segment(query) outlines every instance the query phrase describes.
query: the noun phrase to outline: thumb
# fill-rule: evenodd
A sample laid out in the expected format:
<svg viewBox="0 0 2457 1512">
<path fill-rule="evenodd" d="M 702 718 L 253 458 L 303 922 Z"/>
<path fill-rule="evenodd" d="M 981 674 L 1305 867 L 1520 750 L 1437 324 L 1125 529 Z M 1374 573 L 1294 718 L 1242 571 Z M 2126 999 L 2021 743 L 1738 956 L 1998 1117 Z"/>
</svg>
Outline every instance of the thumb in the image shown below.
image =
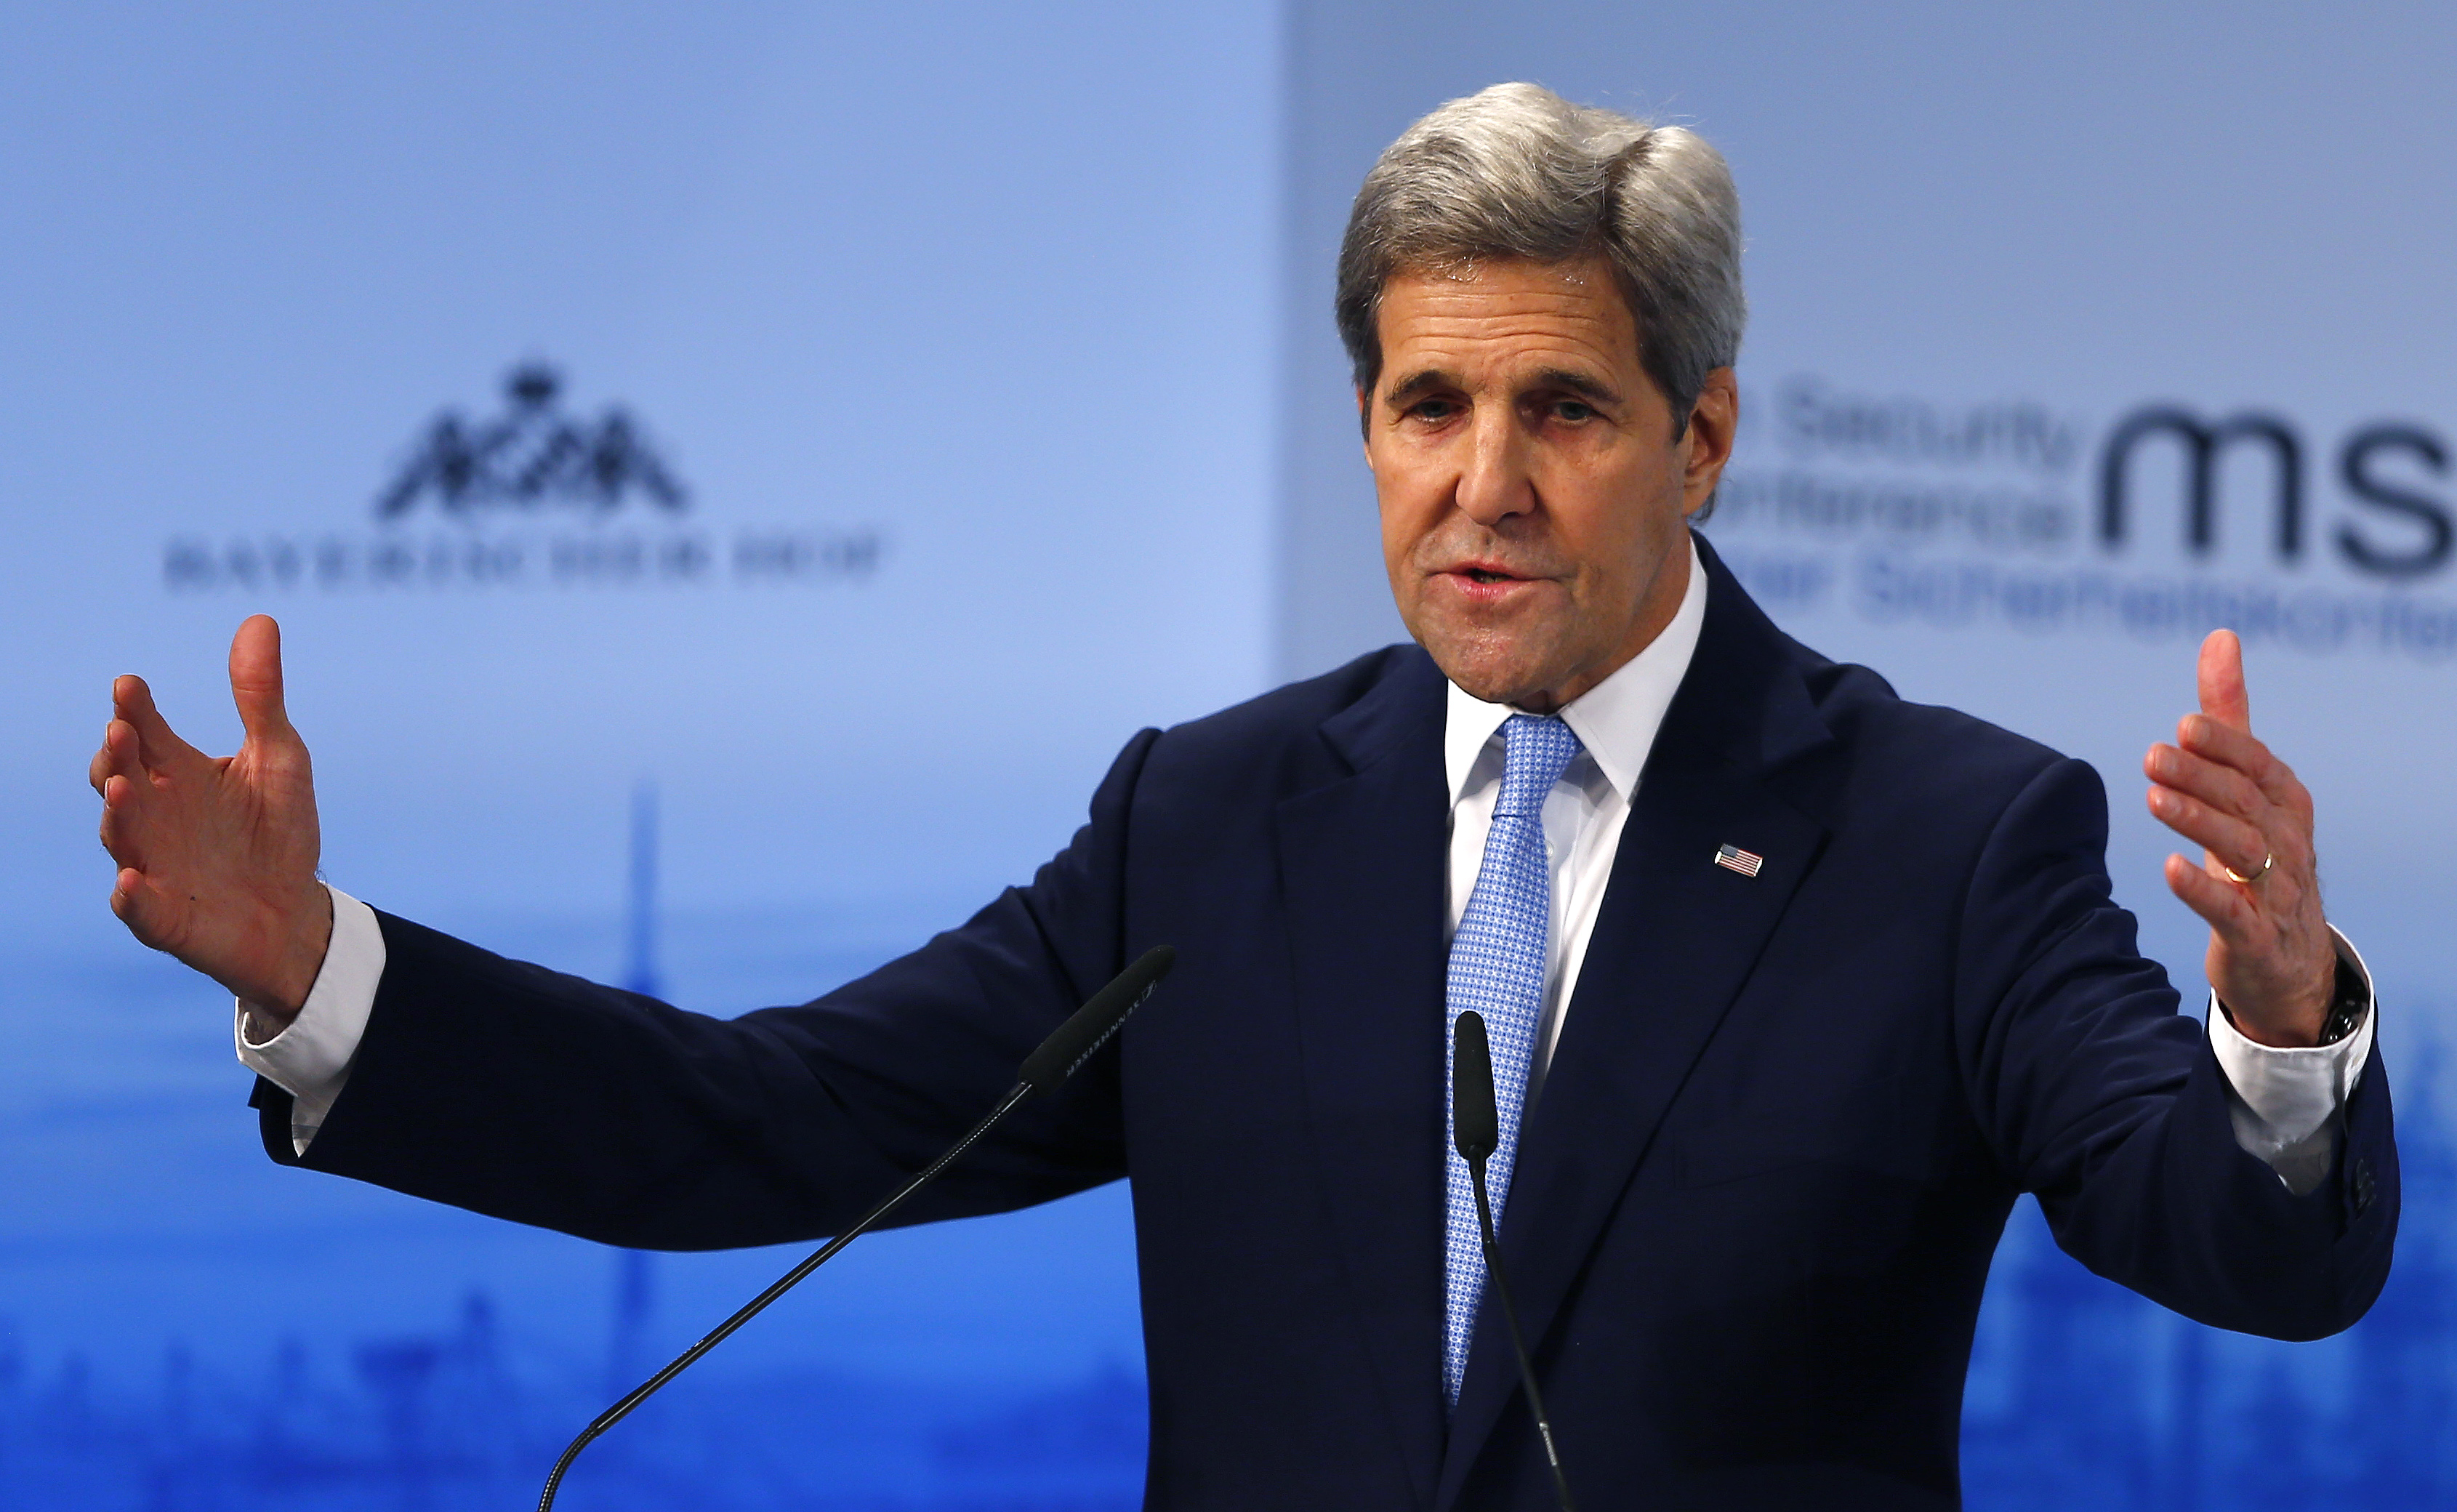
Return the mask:
<svg viewBox="0 0 2457 1512">
<path fill-rule="evenodd" d="M 2234 632 L 2223 629 L 2212 632 L 2200 648 L 2198 666 L 2198 692 L 2202 714 L 2221 724 L 2246 733 L 2250 731 L 2249 701 L 2243 673 L 2240 641 Z"/>
<path fill-rule="evenodd" d="M 236 633 L 230 654 L 230 677 L 235 703 L 250 741 L 287 737 L 292 735 L 284 705 L 279 626 L 269 615 L 257 614 L 244 621 Z"/>
</svg>

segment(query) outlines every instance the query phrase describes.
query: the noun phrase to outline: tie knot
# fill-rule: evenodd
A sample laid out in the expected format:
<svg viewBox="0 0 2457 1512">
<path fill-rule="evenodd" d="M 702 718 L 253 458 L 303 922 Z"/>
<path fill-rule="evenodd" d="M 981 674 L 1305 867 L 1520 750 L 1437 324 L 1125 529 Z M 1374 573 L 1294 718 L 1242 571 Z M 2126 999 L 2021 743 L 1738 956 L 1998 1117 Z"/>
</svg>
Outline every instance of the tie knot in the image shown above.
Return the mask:
<svg viewBox="0 0 2457 1512">
<path fill-rule="evenodd" d="M 1504 722 L 1505 760 L 1501 791 L 1496 804 L 1496 817 L 1539 815 L 1546 797 L 1583 745 L 1560 717 L 1513 715 Z"/>
</svg>

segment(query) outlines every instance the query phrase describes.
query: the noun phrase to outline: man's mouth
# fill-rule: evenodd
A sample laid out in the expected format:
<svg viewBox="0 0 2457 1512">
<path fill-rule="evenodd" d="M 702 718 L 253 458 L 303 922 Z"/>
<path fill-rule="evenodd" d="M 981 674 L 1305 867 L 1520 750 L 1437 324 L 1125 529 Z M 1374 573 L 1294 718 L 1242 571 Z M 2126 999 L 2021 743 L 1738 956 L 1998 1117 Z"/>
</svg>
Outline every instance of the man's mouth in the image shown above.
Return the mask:
<svg viewBox="0 0 2457 1512">
<path fill-rule="evenodd" d="M 1473 595 L 1501 595 L 1533 581 L 1525 572 L 1517 572 L 1496 561 L 1463 561 L 1442 569 L 1442 574 Z"/>
<path fill-rule="evenodd" d="M 1456 564 L 1444 570 L 1444 573 L 1469 585 L 1483 586 L 1498 586 L 1531 581 L 1526 575 L 1517 572 L 1502 565 L 1489 561 L 1470 561 Z"/>
<path fill-rule="evenodd" d="M 1518 573 L 1500 564 L 1489 560 L 1455 563 L 1441 570 L 1435 580 L 1447 585 L 1448 592 L 1459 604 L 1478 609 L 1497 611 L 1506 605 L 1517 603 L 1536 587 L 1537 579 Z"/>
</svg>

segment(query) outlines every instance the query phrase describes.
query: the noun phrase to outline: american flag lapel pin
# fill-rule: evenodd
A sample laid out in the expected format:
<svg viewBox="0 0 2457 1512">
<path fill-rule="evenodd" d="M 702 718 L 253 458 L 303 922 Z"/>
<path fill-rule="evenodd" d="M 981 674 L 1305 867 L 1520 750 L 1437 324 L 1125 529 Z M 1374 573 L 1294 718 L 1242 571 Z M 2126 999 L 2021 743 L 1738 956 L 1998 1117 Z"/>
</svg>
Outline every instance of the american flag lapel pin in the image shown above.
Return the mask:
<svg viewBox="0 0 2457 1512">
<path fill-rule="evenodd" d="M 1727 843 L 1720 845 L 1713 863 L 1745 877 L 1754 878 L 1763 866 L 1763 857 Z"/>
</svg>

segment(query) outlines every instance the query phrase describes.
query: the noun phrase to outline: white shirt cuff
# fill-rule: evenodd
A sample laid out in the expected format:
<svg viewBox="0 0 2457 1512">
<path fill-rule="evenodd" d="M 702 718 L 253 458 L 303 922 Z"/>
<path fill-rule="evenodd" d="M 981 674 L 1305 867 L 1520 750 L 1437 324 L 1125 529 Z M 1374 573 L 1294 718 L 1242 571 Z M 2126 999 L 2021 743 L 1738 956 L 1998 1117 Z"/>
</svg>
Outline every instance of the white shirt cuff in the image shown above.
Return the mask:
<svg viewBox="0 0 2457 1512">
<path fill-rule="evenodd" d="M 283 1031 L 261 1043 L 251 1038 L 252 1021 L 244 1001 L 236 1005 L 235 1038 L 239 1061 L 292 1095 L 292 1136 L 296 1151 L 303 1155 L 345 1085 L 351 1064 L 366 1025 L 386 959 L 383 938 L 373 908 L 327 884 L 333 906 L 332 937 L 317 978 L 299 1014 Z"/>
<path fill-rule="evenodd" d="M 2208 1018 L 2212 1047 L 2230 1087 L 2230 1116 L 2238 1146 L 2270 1165 L 2296 1194 L 2307 1193 L 2324 1179 L 2336 1157 L 2341 1112 L 2366 1065 L 2377 1024 L 2371 978 L 2358 952 L 2333 926 L 2331 931 L 2339 955 L 2362 979 L 2366 1000 L 2355 1031 L 2334 1045 L 2307 1047 L 2271 1047 L 2251 1041 L 2236 1028 L 2213 991 Z"/>
</svg>

